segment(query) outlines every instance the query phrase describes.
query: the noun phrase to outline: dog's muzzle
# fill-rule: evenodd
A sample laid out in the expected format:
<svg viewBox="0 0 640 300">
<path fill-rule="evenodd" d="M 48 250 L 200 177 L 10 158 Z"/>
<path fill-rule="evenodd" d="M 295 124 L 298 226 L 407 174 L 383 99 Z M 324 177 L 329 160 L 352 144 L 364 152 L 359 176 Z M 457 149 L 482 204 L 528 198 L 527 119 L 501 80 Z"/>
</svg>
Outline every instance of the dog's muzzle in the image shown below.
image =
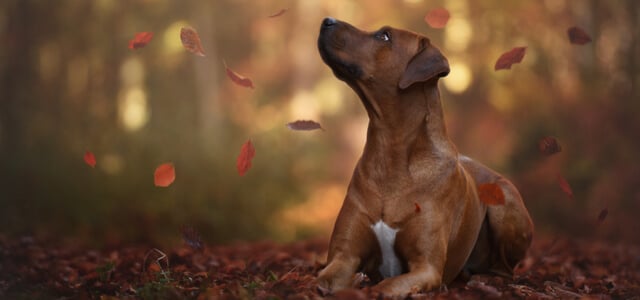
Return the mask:
<svg viewBox="0 0 640 300">
<path fill-rule="evenodd" d="M 339 52 L 344 51 L 347 44 L 347 40 L 345 36 L 349 30 L 349 26 L 345 23 L 339 21 L 332 17 L 328 17 L 322 20 L 318 42 L 318 48 L 322 59 L 333 71 L 337 78 L 348 82 L 358 78 L 362 75 L 362 69 L 354 63 L 346 61 L 338 55 Z"/>
</svg>

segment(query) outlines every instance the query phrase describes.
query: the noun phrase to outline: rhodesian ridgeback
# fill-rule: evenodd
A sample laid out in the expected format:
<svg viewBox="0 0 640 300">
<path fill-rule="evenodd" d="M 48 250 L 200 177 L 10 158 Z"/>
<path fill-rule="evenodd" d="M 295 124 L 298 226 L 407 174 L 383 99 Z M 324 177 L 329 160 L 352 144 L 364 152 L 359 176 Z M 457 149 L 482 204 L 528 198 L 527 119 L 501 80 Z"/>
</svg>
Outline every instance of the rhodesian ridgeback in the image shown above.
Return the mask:
<svg viewBox="0 0 640 300">
<path fill-rule="evenodd" d="M 448 61 L 427 37 L 411 32 L 386 26 L 374 32 L 364 32 L 347 23 L 326 17 L 322 22 L 318 43 L 319 51 L 324 62 L 330 67 L 337 78 L 347 83 L 361 99 L 369 118 L 366 145 L 355 169 L 331 237 L 327 265 L 318 275 L 317 282 L 323 288 L 337 290 L 351 287 L 355 273 L 363 272 L 378 283 L 372 288 L 386 295 L 400 296 L 421 290 L 429 290 L 450 282 L 463 270 L 473 273 L 490 272 L 506 275 L 513 274 L 514 267 L 524 257 L 532 239 L 533 223 L 517 189 L 504 177 L 468 157 L 460 155 L 447 134 L 437 81 L 449 73 Z M 479 200 L 477 186 L 487 183 L 497 184 L 504 194 L 505 205 L 488 206 Z"/>
</svg>

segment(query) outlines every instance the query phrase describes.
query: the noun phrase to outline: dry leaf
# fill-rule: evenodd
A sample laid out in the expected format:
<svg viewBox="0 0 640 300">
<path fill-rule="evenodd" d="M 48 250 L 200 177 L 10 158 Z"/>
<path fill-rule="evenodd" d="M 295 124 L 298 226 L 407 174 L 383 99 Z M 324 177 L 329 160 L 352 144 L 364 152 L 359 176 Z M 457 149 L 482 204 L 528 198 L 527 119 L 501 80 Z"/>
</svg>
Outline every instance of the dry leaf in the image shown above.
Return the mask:
<svg viewBox="0 0 640 300">
<path fill-rule="evenodd" d="M 154 182 L 155 186 L 162 187 L 167 187 L 173 183 L 175 179 L 175 171 L 174 167 L 172 163 L 166 163 L 159 165 L 156 169 L 154 173 Z"/>
<path fill-rule="evenodd" d="M 449 11 L 444 8 L 436 8 L 431 10 L 425 15 L 424 20 L 430 27 L 438 29 L 445 27 L 450 17 L 450 15 Z"/>
<path fill-rule="evenodd" d="M 183 47 L 192 53 L 196 55 L 204 57 L 205 55 L 198 33 L 194 29 L 190 28 L 181 28 L 180 37 Z"/>
<path fill-rule="evenodd" d="M 244 176 L 244 175 L 251 167 L 252 160 L 255 155 L 255 150 L 250 139 L 242 145 L 240 153 L 237 159 L 237 169 L 240 176 Z"/>
<path fill-rule="evenodd" d="M 571 199 L 573 199 L 573 192 L 569 184 L 565 178 L 558 174 L 557 179 L 558 179 L 558 183 L 563 192 Z"/>
<path fill-rule="evenodd" d="M 319 123 L 316 122 L 311 120 L 299 120 L 297 121 L 288 123 L 286 125 L 289 129 L 294 130 L 298 130 L 305 131 L 321 129 L 324 130 Z"/>
<path fill-rule="evenodd" d="M 250 79 L 243 76 L 233 71 L 227 67 L 226 62 L 223 62 L 225 67 L 226 73 L 227 76 L 235 83 L 239 85 L 244 87 L 248 87 L 252 89 L 254 88 L 252 81 Z"/>
<path fill-rule="evenodd" d="M 547 155 L 551 155 L 556 153 L 561 152 L 562 148 L 555 137 L 544 137 L 539 141 L 538 145 L 539 151 L 543 154 Z"/>
<path fill-rule="evenodd" d="M 421 211 L 421 206 L 418 204 L 420 203 L 414 202 L 415 207 L 415 211 L 416 213 L 420 213 Z"/>
<path fill-rule="evenodd" d="M 483 292 L 484 296 L 488 298 L 500 298 L 502 297 L 502 293 L 496 288 L 483 282 L 482 282 L 475 280 L 471 280 L 467 282 L 467 286 L 478 290 Z"/>
<path fill-rule="evenodd" d="M 598 222 L 601 223 L 605 220 L 608 214 L 608 208 L 605 208 L 601 210 L 598 216 Z"/>
<path fill-rule="evenodd" d="M 505 197 L 502 188 L 498 184 L 494 183 L 485 183 L 487 184 L 482 184 L 478 186 L 478 194 L 480 201 L 488 205 L 505 205 Z"/>
<path fill-rule="evenodd" d="M 521 62 L 526 52 L 526 47 L 516 47 L 511 50 L 501 55 L 496 62 L 494 69 L 495 71 L 503 69 L 510 69 L 513 64 Z"/>
<path fill-rule="evenodd" d="M 567 32 L 568 33 L 568 37 L 571 44 L 583 45 L 588 43 L 592 41 L 591 37 L 581 28 L 576 26 L 569 28 Z"/>
<path fill-rule="evenodd" d="M 145 47 L 152 39 L 154 34 L 152 33 L 154 32 L 138 32 L 140 33 L 136 33 L 133 39 L 129 41 L 129 43 L 128 48 L 134 50 Z"/>
<path fill-rule="evenodd" d="M 89 151 L 86 151 L 85 156 L 84 154 L 84 159 L 85 163 L 93 168 L 95 167 L 96 163 L 96 159 L 93 153 Z"/>
<path fill-rule="evenodd" d="M 269 18 L 273 18 L 278 17 L 282 15 L 287 12 L 288 9 L 284 8 L 286 9 L 282 9 L 278 12 L 274 14 L 268 16 Z"/>
</svg>

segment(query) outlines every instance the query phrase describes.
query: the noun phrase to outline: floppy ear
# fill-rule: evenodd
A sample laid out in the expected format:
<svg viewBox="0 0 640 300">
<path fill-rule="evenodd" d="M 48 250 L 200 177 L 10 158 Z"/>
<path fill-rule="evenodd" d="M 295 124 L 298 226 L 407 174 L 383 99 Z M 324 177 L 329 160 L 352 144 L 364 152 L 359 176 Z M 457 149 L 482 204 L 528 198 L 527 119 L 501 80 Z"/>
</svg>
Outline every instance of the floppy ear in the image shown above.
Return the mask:
<svg viewBox="0 0 640 300">
<path fill-rule="evenodd" d="M 420 51 L 410 60 L 399 82 L 399 88 L 404 89 L 417 82 L 424 82 L 429 80 L 436 76 L 441 77 L 447 76 L 450 70 L 449 65 L 447 60 L 436 47 L 432 46 L 426 39 L 420 42 L 424 45 Z"/>
</svg>

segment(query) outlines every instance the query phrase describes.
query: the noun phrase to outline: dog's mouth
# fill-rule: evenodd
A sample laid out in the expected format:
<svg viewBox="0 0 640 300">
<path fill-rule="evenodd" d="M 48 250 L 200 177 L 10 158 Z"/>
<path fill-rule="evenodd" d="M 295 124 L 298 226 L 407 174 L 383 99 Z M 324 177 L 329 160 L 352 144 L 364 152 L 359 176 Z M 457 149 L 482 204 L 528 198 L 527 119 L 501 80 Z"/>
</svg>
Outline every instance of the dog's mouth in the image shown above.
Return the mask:
<svg viewBox="0 0 640 300">
<path fill-rule="evenodd" d="M 347 41 L 344 37 L 340 35 L 340 29 L 344 29 L 345 24 L 336 20 L 336 19 L 328 17 L 324 19 L 321 25 L 320 33 L 318 39 L 318 48 L 322 59 L 332 70 L 336 77 L 348 83 L 350 83 L 362 76 L 362 70 L 357 64 L 346 61 L 340 54 L 347 45 Z"/>
</svg>

